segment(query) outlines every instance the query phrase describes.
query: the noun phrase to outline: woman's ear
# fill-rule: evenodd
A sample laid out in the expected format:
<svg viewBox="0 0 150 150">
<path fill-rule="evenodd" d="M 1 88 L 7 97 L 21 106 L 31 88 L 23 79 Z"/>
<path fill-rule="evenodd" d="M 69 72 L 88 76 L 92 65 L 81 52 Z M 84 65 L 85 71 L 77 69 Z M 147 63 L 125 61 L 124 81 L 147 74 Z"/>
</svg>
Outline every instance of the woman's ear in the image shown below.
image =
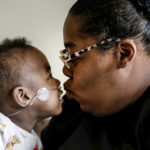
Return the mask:
<svg viewBox="0 0 150 150">
<path fill-rule="evenodd" d="M 136 55 L 137 50 L 136 45 L 132 39 L 127 39 L 120 41 L 117 45 L 117 51 L 118 49 L 117 54 L 118 67 L 120 68 L 124 68 L 125 67 L 133 61 Z"/>
<path fill-rule="evenodd" d="M 32 97 L 28 89 L 24 87 L 17 87 L 13 89 L 12 94 L 13 99 L 14 99 L 19 106 L 24 107 L 28 106 L 30 103 L 32 99 Z"/>
</svg>

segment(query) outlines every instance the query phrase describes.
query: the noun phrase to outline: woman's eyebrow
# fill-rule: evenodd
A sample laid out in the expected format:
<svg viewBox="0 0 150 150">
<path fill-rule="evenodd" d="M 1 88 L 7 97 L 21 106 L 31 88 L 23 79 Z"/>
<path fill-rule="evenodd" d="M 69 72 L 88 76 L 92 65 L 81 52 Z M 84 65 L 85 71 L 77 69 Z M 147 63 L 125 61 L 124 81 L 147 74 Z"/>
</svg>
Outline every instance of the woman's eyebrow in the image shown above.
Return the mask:
<svg viewBox="0 0 150 150">
<path fill-rule="evenodd" d="M 64 44 L 65 48 L 74 48 L 76 45 L 74 43 L 70 42 L 67 42 Z"/>
</svg>

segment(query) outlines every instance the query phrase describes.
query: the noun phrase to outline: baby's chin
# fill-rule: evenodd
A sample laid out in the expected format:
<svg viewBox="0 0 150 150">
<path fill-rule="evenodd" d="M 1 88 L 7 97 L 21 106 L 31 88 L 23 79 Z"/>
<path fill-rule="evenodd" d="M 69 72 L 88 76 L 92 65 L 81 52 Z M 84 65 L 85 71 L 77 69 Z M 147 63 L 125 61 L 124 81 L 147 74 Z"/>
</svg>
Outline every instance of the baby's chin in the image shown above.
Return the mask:
<svg viewBox="0 0 150 150">
<path fill-rule="evenodd" d="M 62 106 L 60 109 L 54 112 L 53 113 L 52 115 L 51 113 L 51 117 L 60 115 L 62 111 Z"/>
<path fill-rule="evenodd" d="M 56 116 L 60 114 L 61 114 L 62 110 L 62 104 L 64 100 L 62 99 L 60 99 L 61 103 L 59 105 L 53 112 L 52 116 Z"/>
</svg>

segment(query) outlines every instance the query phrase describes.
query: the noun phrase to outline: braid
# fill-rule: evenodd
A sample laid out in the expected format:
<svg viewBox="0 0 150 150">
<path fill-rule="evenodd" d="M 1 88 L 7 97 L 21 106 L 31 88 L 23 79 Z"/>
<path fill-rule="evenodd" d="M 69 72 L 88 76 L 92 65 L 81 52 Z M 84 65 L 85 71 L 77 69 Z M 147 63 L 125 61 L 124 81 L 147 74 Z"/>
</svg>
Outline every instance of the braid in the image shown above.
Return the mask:
<svg viewBox="0 0 150 150">
<path fill-rule="evenodd" d="M 88 34 L 94 36 L 100 36 L 104 41 L 104 39 L 108 38 L 119 39 L 117 38 L 123 39 L 133 37 L 141 37 L 142 42 L 144 43 L 145 47 L 149 47 L 150 45 L 150 24 L 148 20 L 150 19 L 150 0 L 98 0 L 78 0 L 72 7 L 70 10 L 70 14 L 72 15 L 80 18 L 82 23 L 82 26 L 80 30 L 81 33 Z"/>
<path fill-rule="evenodd" d="M 150 0 L 130 0 L 134 6 L 137 10 L 138 13 L 142 16 L 149 21 L 150 21 Z"/>
</svg>

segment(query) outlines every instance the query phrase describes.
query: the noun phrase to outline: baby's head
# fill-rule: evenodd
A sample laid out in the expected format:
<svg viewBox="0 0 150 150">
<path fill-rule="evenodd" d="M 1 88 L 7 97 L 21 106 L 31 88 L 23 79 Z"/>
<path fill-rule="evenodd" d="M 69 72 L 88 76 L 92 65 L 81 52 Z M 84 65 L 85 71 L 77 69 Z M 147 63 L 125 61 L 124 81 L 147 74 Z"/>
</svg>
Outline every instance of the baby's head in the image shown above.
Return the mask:
<svg viewBox="0 0 150 150">
<path fill-rule="evenodd" d="M 61 94 L 60 87 L 60 82 L 56 79 L 52 77 L 51 69 L 49 64 L 44 54 L 36 48 L 30 45 L 28 41 L 24 38 L 18 38 L 11 40 L 7 39 L 3 41 L 0 45 L 0 102 L 0 107 L 1 105 L 0 112 L 1 112 L 7 115 L 12 114 L 21 110 L 26 109 L 34 111 L 37 116 L 43 118 L 59 114 L 62 109 L 62 102 L 59 98 Z"/>
</svg>

